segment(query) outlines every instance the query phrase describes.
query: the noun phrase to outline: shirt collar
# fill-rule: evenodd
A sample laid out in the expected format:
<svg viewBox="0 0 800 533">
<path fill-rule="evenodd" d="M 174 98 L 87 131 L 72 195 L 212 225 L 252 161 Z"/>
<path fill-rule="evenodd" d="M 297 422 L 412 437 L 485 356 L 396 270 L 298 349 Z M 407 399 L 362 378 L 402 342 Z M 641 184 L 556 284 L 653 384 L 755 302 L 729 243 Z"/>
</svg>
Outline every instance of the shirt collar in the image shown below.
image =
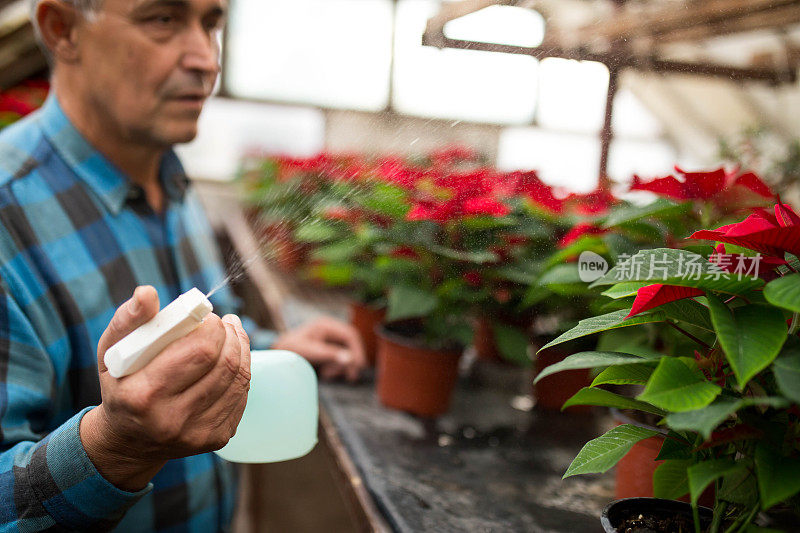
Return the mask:
<svg viewBox="0 0 800 533">
<path fill-rule="evenodd" d="M 127 176 L 89 143 L 75 128 L 64 113 L 56 97 L 52 91 L 42 108 L 38 118 L 45 135 L 71 168 L 97 195 L 113 215 L 118 214 L 124 205 L 131 191 L 135 186 Z M 159 174 L 165 193 L 170 200 L 179 202 L 183 200 L 188 184 L 188 180 L 182 165 L 174 152 L 171 148 L 165 154 L 161 162 Z"/>
</svg>

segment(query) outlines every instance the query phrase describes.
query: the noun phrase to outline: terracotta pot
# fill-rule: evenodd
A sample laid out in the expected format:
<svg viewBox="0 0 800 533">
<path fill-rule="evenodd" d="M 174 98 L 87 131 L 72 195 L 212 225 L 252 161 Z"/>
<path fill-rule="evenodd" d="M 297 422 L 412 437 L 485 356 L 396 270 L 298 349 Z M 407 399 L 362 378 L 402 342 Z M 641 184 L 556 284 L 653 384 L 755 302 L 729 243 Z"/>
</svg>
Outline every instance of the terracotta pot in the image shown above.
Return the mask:
<svg viewBox="0 0 800 533">
<path fill-rule="evenodd" d="M 480 316 L 476 322 L 473 341 L 478 358 L 492 362 L 513 365 L 502 356 L 497 345 L 494 332 L 492 327 L 493 319 L 485 316 Z M 523 313 L 519 315 L 503 316 L 499 318 L 499 322 L 527 331 L 533 321 L 533 316 L 528 313 Z"/>
<path fill-rule="evenodd" d="M 629 530 L 622 527 L 622 522 L 632 517 L 651 517 L 656 519 L 683 518 L 684 524 L 688 527 L 687 531 L 693 531 L 693 515 L 691 506 L 685 503 L 670 500 L 651 498 L 627 498 L 612 502 L 604 508 L 601 517 L 601 524 L 605 533 L 616 533 Z M 699 519 L 704 530 L 710 526 L 713 519 L 713 510 L 706 507 L 699 507 Z M 651 529 L 642 527 L 642 531 Z"/>
<path fill-rule="evenodd" d="M 557 411 L 561 410 L 564 403 L 581 389 L 591 384 L 590 373 L 588 369 L 581 369 L 577 370 L 569 370 L 555 373 L 542 379 L 533 386 L 533 393 L 536 400 L 536 407 L 541 409 Z M 576 353 L 581 350 L 567 352 L 554 347 L 538 353 L 535 359 L 535 369 L 536 375 L 545 368 L 562 360 L 571 353 Z M 591 413 L 591 406 L 573 406 L 564 410 L 564 412 L 579 414 Z"/>
<path fill-rule="evenodd" d="M 666 438 L 662 433 L 635 443 L 630 450 L 616 465 L 615 480 L 615 497 L 618 499 L 640 497 L 652 498 L 654 494 L 653 487 L 653 477 L 655 470 L 665 461 L 656 459 Z M 659 429 L 631 419 L 618 411 L 614 410 L 614 416 L 618 424 L 628 423 L 656 431 Z M 714 493 L 713 488 L 709 488 L 701 496 L 699 500 L 700 505 L 714 506 Z M 678 499 L 684 502 L 689 502 L 688 494 Z"/>
<path fill-rule="evenodd" d="M 663 434 L 638 441 L 631 449 L 616 465 L 616 478 L 615 497 L 618 499 L 636 497 L 653 497 L 653 474 L 655 469 L 664 462 L 655 460 L 659 453 L 664 440 Z"/>
<path fill-rule="evenodd" d="M 491 326 L 491 321 L 485 317 L 480 317 L 476 323 L 473 342 L 475 347 L 478 358 L 485 360 L 496 362 L 506 362 L 500 354 L 494 337 L 494 333 Z"/>
<path fill-rule="evenodd" d="M 383 327 L 377 329 L 378 342 L 377 359 L 377 377 L 376 386 L 379 399 L 383 405 L 424 417 L 436 417 L 446 412 L 449 408 L 450 400 L 458 375 L 458 362 L 461 355 L 461 350 L 435 350 L 422 346 L 413 339 L 404 337 Z"/>
<path fill-rule="evenodd" d="M 350 322 L 358 331 L 364 347 L 368 363 L 373 367 L 376 361 L 377 339 L 375 331 L 376 327 L 383 323 L 386 313 L 386 309 L 373 307 L 360 302 L 350 302 Z"/>
<path fill-rule="evenodd" d="M 265 228 L 263 234 L 267 241 L 267 249 L 268 257 L 272 257 L 274 262 L 281 271 L 289 273 L 294 272 L 307 261 L 308 247 L 306 244 L 296 242 L 293 237 L 291 228 L 284 224 L 271 224 Z"/>
</svg>

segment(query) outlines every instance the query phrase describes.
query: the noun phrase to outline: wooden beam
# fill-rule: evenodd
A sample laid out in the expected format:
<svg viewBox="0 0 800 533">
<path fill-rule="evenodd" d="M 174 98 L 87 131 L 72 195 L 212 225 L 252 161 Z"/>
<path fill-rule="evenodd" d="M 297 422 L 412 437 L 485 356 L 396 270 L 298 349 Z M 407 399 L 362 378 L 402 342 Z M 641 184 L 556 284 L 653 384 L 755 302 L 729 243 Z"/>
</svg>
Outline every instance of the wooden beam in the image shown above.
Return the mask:
<svg viewBox="0 0 800 533">
<path fill-rule="evenodd" d="M 782 68 L 740 67 L 708 63 L 670 60 L 627 53 L 604 53 L 592 52 L 578 48 L 568 49 L 554 46 L 525 47 L 452 39 L 448 38 L 443 35 L 432 36 L 425 32 L 421 44 L 443 48 L 486 51 L 530 56 L 539 59 L 554 57 L 577 60 L 594 61 L 604 63 L 610 68 L 631 68 L 636 70 L 663 73 L 689 74 L 723 78 L 733 81 L 752 81 L 765 82 L 773 84 L 794 83 L 797 78 L 797 72 L 790 68 Z"/>
<path fill-rule="evenodd" d="M 613 17 L 584 26 L 574 31 L 579 42 L 587 42 L 599 38 L 612 42 L 627 39 L 668 34 L 674 31 L 717 23 L 732 19 L 737 19 L 798 4 L 798 0 L 695 0 L 684 2 L 682 6 L 671 5 L 667 7 L 649 11 L 633 8 L 624 10 Z"/>
<path fill-rule="evenodd" d="M 512 5 L 516 3 L 516 0 L 462 0 L 458 2 L 443 3 L 437 13 L 428 20 L 425 33 L 429 32 L 433 35 L 443 35 L 444 26 L 449 22 L 494 5 Z"/>
<path fill-rule="evenodd" d="M 603 126 L 601 132 L 601 150 L 599 168 L 599 179 L 598 183 L 600 188 L 610 189 L 610 181 L 608 175 L 608 165 L 611 140 L 613 140 L 613 131 L 612 127 L 613 109 L 614 100 L 617 93 L 619 72 L 619 68 L 609 68 L 609 78 Z"/>
<path fill-rule="evenodd" d="M 752 13 L 742 17 L 728 19 L 683 29 L 679 29 L 666 33 L 659 33 L 653 37 L 655 44 L 659 44 L 683 41 L 699 41 L 723 35 L 784 27 L 794 24 L 800 23 L 800 3 L 798 3 L 756 13 Z"/>
</svg>

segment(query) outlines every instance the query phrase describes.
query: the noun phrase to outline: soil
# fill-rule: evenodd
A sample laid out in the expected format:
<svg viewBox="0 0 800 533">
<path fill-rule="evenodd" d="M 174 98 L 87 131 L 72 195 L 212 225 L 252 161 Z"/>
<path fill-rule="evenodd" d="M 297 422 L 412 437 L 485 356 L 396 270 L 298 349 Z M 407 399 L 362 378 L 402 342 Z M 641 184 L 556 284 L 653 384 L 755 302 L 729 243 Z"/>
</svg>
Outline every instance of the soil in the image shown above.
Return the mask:
<svg viewBox="0 0 800 533">
<path fill-rule="evenodd" d="M 631 515 L 625 519 L 617 526 L 617 530 L 622 533 L 689 533 L 694 531 L 694 524 L 691 518 L 684 516 L 672 516 L 668 517 L 658 516 L 647 516 L 637 513 Z"/>
</svg>

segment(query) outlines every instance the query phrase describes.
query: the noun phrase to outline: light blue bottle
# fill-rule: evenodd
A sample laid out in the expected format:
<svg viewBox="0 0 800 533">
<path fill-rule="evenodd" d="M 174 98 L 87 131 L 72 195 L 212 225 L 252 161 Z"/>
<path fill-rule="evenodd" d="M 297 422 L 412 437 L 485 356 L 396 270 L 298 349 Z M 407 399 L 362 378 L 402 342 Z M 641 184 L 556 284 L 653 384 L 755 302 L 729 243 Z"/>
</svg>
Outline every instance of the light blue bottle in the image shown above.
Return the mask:
<svg viewBox="0 0 800 533">
<path fill-rule="evenodd" d="M 235 435 L 226 446 L 215 452 L 228 461 L 243 463 L 263 463 L 283 461 L 298 458 L 310 452 L 317 443 L 318 419 L 318 400 L 316 375 L 312 367 L 304 358 L 290 351 L 278 350 L 251 351 L 251 384 L 245 410 Z"/>
</svg>

